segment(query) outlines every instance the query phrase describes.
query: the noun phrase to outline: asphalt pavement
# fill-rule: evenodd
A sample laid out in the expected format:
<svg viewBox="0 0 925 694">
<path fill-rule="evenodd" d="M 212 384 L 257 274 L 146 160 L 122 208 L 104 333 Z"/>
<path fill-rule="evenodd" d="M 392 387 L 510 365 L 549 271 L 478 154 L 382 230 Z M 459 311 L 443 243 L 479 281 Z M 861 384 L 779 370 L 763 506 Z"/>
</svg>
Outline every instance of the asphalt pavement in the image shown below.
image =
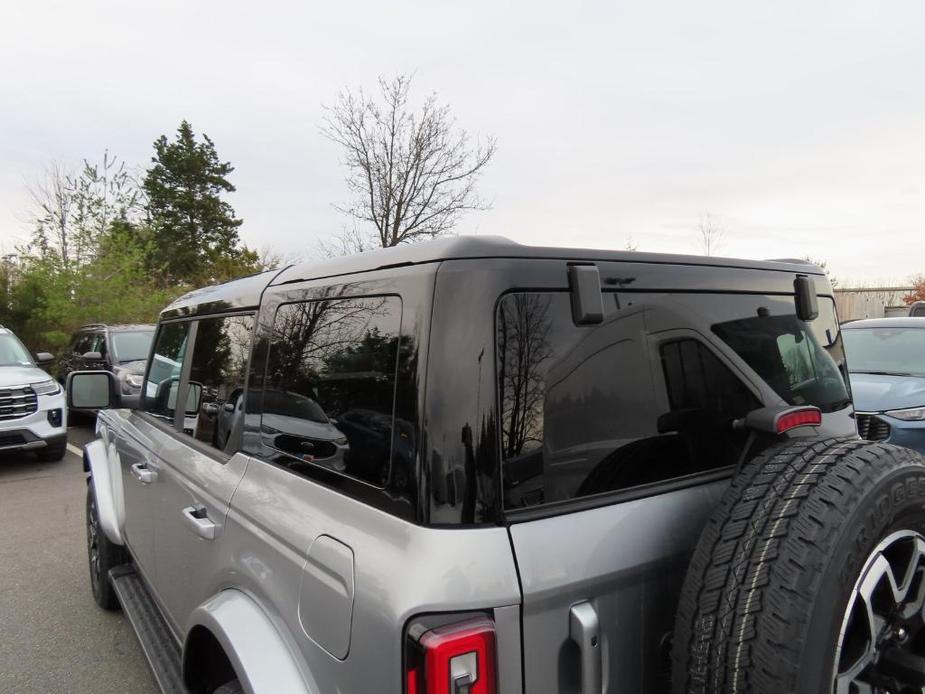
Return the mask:
<svg viewBox="0 0 925 694">
<path fill-rule="evenodd" d="M 131 627 L 121 612 L 109 613 L 97 607 L 90 592 L 86 548 L 85 523 L 86 478 L 79 456 L 70 450 L 60 463 L 40 463 L 30 455 L 0 455 L 0 694 L 97 694 L 120 693 L 156 694 L 158 690 Z M 94 436 L 89 426 L 76 426 L 69 429 L 70 448 L 78 448 Z"/>
</svg>

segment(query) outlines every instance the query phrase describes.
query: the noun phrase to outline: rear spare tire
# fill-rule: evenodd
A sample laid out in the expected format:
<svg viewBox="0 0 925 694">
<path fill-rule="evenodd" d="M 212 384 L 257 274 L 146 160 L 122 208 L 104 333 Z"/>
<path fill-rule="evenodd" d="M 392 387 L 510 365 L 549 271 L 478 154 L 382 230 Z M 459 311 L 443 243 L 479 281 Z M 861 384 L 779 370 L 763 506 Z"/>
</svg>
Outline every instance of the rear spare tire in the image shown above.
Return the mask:
<svg viewBox="0 0 925 694">
<path fill-rule="evenodd" d="M 766 450 L 737 475 L 702 533 L 688 570 L 679 604 L 673 641 L 673 691 L 677 693 L 768 692 L 859 694 L 866 692 L 922 692 L 925 683 L 925 461 L 918 453 L 891 445 L 841 438 L 789 442 Z"/>
</svg>

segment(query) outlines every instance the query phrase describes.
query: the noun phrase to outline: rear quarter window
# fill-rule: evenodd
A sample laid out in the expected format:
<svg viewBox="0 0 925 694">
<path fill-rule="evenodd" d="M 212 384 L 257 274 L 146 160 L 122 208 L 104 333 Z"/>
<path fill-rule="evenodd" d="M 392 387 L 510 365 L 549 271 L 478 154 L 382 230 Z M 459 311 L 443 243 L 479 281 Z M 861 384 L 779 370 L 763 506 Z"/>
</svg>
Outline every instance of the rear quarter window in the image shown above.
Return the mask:
<svg viewBox="0 0 925 694">
<path fill-rule="evenodd" d="M 286 303 L 279 306 L 273 322 L 260 415 L 260 436 L 270 459 L 294 472 L 309 474 L 315 466 L 383 488 L 396 467 L 404 471 L 406 478 L 412 462 L 415 443 L 414 424 L 403 419 L 404 412 L 396 409 L 396 391 L 412 377 L 406 351 L 401 348 L 402 303 L 398 295 Z"/>
</svg>

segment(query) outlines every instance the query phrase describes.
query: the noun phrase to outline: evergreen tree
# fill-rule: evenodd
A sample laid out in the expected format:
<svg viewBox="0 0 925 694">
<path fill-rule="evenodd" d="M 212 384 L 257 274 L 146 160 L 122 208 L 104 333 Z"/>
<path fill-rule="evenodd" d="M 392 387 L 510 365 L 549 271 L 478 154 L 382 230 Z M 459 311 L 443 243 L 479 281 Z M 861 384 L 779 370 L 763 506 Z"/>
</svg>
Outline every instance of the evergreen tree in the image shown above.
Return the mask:
<svg viewBox="0 0 925 694">
<path fill-rule="evenodd" d="M 234 169 L 229 162 L 220 162 L 212 140 L 202 133 L 202 141 L 198 143 L 190 123 L 184 120 L 178 128 L 176 140 L 170 143 L 165 135 L 154 142 L 155 153 L 143 183 L 147 199 L 147 211 L 152 235 L 148 258 L 149 269 L 157 273 L 167 282 L 189 282 L 195 284 L 216 280 L 215 266 L 226 267 L 247 259 L 252 254 L 240 246 L 238 230 L 241 223 L 230 204 L 221 199 L 221 194 L 236 191 L 227 177 Z"/>
</svg>

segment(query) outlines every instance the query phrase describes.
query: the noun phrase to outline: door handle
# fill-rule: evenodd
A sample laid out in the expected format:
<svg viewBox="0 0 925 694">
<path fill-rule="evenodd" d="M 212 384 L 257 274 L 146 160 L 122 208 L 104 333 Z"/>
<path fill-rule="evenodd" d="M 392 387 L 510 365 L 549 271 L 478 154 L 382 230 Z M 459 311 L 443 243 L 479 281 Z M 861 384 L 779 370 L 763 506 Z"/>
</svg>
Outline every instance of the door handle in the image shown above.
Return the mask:
<svg viewBox="0 0 925 694">
<path fill-rule="evenodd" d="M 206 508 L 191 506 L 183 509 L 182 514 L 186 525 L 190 529 L 197 535 L 202 538 L 210 541 L 215 539 L 217 524 L 208 518 Z"/>
<path fill-rule="evenodd" d="M 570 637 L 578 646 L 580 654 L 581 694 L 602 694 L 602 663 L 599 622 L 597 612 L 590 602 L 585 601 L 571 606 L 569 614 L 569 631 Z"/>
<path fill-rule="evenodd" d="M 146 462 L 136 463 L 131 466 L 131 472 L 133 476 L 143 484 L 149 484 L 157 479 L 157 472 L 154 470 L 149 468 Z"/>
</svg>

